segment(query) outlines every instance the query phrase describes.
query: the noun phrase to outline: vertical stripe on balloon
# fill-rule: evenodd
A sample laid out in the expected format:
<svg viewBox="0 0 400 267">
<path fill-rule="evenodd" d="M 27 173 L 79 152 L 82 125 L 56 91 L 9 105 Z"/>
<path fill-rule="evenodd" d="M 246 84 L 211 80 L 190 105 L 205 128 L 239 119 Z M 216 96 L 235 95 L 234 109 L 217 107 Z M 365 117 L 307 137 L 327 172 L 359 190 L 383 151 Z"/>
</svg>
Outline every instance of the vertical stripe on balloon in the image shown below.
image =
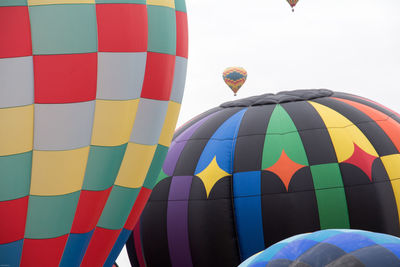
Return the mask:
<svg viewBox="0 0 400 267">
<path fill-rule="evenodd" d="M 400 208 L 399 210 L 400 204 L 400 154 L 392 154 L 394 155 L 390 155 L 382 157 L 381 158 L 382 161 L 389 177 L 391 181 L 393 189 L 396 199 L 399 216 L 400 218 Z"/>
<path fill-rule="evenodd" d="M 278 162 L 284 151 L 293 162 L 303 165 L 308 165 L 308 161 L 298 132 L 294 124 L 285 110 L 279 105 L 277 105 L 274 110 L 271 116 L 266 133 L 263 154 L 262 158 L 263 160 L 262 169 L 268 169 Z"/>
<path fill-rule="evenodd" d="M 264 247 L 263 224 L 262 220 L 261 197 L 261 173 L 257 170 L 252 172 L 242 172 L 234 173 L 233 178 L 233 186 L 234 208 L 236 220 L 239 243 L 240 248 L 241 258 L 243 260 L 253 255 L 255 251 L 261 251 Z"/>
<path fill-rule="evenodd" d="M 243 117 L 239 130 L 235 148 L 233 181 L 232 188 L 237 232 L 240 251 L 240 256 L 242 260 L 248 257 L 256 251 L 261 250 L 265 244 L 263 231 L 261 191 L 261 172 L 253 170 L 260 170 L 262 165 L 262 156 L 266 130 L 272 113 L 274 108 L 272 105 L 259 106 L 249 107 Z M 253 124 L 254 120 L 258 122 L 256 125 Z"/>
<path fill-rule="evenodd" d="M 350 226 L 346 198 L 342 178 L 338 163 L 326 164 L 314 165 L 310 166 L 315 188 L 315 193 L 317 198 L 320 222 L 321 229 L 336 228 L 349 228 Z"/>
<path fill-rule="evenodd" d="M 233 171 L 233 157 L 237 135 L 242 118 L 247 109 L 242 109 L 224 122 L 215 132 L 212 136 L 204 149 L 200 158 L 197 165 L 195 172 L 196 175 L 205 170 L 214 159 L 215 159 L 221 169 L 231 175 Z"/>
<path fill-rule="evenodd" d="M 167 214 L 168 205 L 167 201 L 169 194 L 169 190 L 172 178 L 173 177 L 167 177 L 159 182 L 155 187 L 147 204 L 142 214 L 140 225 L 141 231 L 141 235 L 146 236 L 146 238 L 142 240 L 142 247 L 145 252 L 144 256 L 147 266 L 163 266 L 167 267 L 171 266 L 171 260 L 169 252 L 167 220 L 168 212 Z M 153 212 L 157 212 L 157 220 L 153 221 L 151 215 L 150 217 L 143 214 L 152 214 Z M 155 244 L 151 241 L 158 240 Z"/>
<path fill-rule="evenodd" d="M 167 216 L 167 227 L 169 250 L 172 266 L 186 266 L 188 267 L 193 266 L 190 249 L 188 222 L 188 204 L 190 191 L 192 180 L 192 176 L 173 176 L 171 182 L 168 199 Z"/>
<path fill-rule="evenodd" d="M 308 165 L 309 164 L 306 152 L 299 132 L 294 122 L 287 111 L 286 105 L 275 105 L 266 130 L 265 139 L 263 146 L 261 181 L 261 188 L 262 214 L 264 238 L 264 245 L 269 246 L 278 241 L 282 234 L 288 236 L 294 233 L 311 231 L 319 228 L 318 209 L 318 204 L 311 174 Z M 298 105 L 300 101 L 286 104 Z M 270 204 L 275 202 L 279 202 L 280 206 Z M 290 223 L 296 220 L 296 224 Z M 297 196 L 295 201 L 294 192 Z"/>
</svg>

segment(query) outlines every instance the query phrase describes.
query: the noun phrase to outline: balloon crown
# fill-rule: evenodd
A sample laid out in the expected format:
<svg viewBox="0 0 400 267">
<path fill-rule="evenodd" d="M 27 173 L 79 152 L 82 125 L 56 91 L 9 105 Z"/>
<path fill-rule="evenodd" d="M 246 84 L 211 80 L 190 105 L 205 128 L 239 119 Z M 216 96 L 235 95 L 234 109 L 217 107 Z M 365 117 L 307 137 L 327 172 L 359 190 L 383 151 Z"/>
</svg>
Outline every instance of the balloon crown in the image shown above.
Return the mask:
<svg viewBox="0 0 400 267">
<path fill-rule="evenodd" d="M 271 93 L 264 94 L 241 99 L 233 101 L 225 102 L 219 106 L 223 108 L 238 107 L 244 107 L 265 105 L 291 102 L 312 100 L 313 99 L 332 96 L 334 92 L 330 90 L 326 89 L 297 89 L 299 90 L 283 91 L 279 92 L 275 94 Z"/>
</svg>

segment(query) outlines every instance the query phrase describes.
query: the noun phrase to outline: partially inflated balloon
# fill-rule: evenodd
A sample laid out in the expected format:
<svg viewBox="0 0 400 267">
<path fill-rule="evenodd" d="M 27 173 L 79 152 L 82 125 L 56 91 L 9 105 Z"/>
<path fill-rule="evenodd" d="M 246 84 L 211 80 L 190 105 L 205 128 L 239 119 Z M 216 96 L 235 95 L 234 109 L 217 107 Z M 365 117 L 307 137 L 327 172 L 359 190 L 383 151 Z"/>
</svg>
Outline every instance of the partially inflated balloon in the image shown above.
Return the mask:
<svg viewBox="0 0 400 267">
<path fill-rule="evenodd" d="M 247 72 L 245 69 L 238 67 L 230 67 L 226 69 L 225 69 L 223 73 L 223 78 L 225 82 L 231 89 L 233 91 L 235 96 L 238 91 L 242 86 L 245 82 L 247 77 Z"/>
<path fill-rule="evenodd" d="M 296 234 L 330 228 L 348 228 L 369 230 L 400 236 L 399 216 L 400 190 L 400 115 L 374 102 L 357 96 L 325 90 L 297 90 L 271 94 L 260 95 L 225 103 L 198 116 L 176 132 L 163 167 L 163 179 L 155 187 L 134 233 L 131 254 L 138 255 L 137 261 L 148 266 L 237 266 L 241 261 L 279 241 Z"/>
<path fill-rule="evenodd" d="M 346 230 L 337 229 L 333 230 L 323 230 L 312 233 L 296 235 L 273 245 L 267 249 L 251 257 L 238 267 L 250 267 L 269 266 L 273 267 L 284 266 L 291 266 L 306 267 L 310 266 L 325 267 L 341 267 L 348 266 L 361 267 L 365 266 L 376 267 L 395 267 L 400 266 L 400 238 L 390 235 L 358 230 Z"/>
<path fill-rule="evenodd" d="M 167 151 L 179 112 L 185 79 L 187 55 L 187 21 L 184 0 L 0 0 L 0 224 L 0 266 L 111 266 L 124 244 L 150 193 Z"/>
</svg>

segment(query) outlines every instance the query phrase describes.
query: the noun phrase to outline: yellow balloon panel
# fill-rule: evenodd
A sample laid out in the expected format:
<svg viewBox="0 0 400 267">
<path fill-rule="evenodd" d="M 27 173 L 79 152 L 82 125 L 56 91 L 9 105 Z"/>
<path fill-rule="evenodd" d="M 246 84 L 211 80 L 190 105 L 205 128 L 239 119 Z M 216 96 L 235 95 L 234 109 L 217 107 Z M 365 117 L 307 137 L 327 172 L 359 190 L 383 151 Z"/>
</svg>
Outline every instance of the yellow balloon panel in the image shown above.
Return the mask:
<svg viewBox="0 0 400 267">
<path fill-rule="evenodd" d="M 134 122 L 139 101 L 139 98 L 134 100 L 119 101 L 107 100 L 96 100 L 96 105 L 92 138 L 92 145 L 103 146 L 115 146 L 124 144 L 128 142 Z"/>
<path fill-rule="evenodd" d="M 33 146 L 33 129 L 34 109 L 33 105 L 18 107 L 0 109 L 0 156 L 4 156 L 9 155 L 31 151 Z"/>
<path fill-rule="evenodd" d="M 128 143 L 124 158 L 121 165 L 115 184 L 121 186 L 131 188 L 138 188 L 142 186 L 149 168 L 156 149 L 156 145 L 151 145 L 153 146 L 132 143 Z"/>
<path fill-rule="evenodd" d="M 350 158 L 354 151 L 354 144 L 356 144 L 366 152 L 372 156 L 379 156 L 370 142 L 357 126 L 356 126 L 349 120 L 339 113 L 323 105 L 310 101 L 310 104 L 318 111 L 326 126 L 331 137 L 339 162 L 342 162 Z"/>
<path fill-rule="evenodd" d="M 159 144 L 167 147 L 170 145 L 174 132 L 177 122 L 179 113 L 181 106 L 180 104 L 173 101 L 169 101 L 168 108 L 164 124 L 161 133 L 159 141 Z"/>
<path fill-rule="evenodd" d="M 33 154 L 32 173 L 30 194 L 35 195 L 50 196 L 68 194 L 77 191 L 81 189 L 85 173 L 89 151 L 89 147 L 85 147 L 83 148 L 65 151 L 34 151 Z"/>
</svg>

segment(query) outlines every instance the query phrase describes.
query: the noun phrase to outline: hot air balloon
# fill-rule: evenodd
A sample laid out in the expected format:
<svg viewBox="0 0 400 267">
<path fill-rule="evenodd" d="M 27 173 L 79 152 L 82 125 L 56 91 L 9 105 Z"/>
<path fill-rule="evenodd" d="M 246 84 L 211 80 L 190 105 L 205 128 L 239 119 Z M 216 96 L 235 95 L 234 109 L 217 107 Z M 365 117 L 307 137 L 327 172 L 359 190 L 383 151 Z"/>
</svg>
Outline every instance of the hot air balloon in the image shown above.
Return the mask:
<svg viewBox="0 0 400 267">
<path fill-rule="evenodd" d="M 223 104 L 200 115 L 176 131 L 159 179 L 166 177 L 157 184 L 134 232 L 130 252 L 142 266 L 236 266 L 245 259 L 277 242 L 296 234 L 332 228 L 360 229 L 400 236 L 399 220 L 400 182 L 400 115 L 372 101 L 353 95 L 321 89 L 317 90 L 299 90 L 255 96 Z"/>
<path fill-rule="evenodd" d="M 170 143 L 179 111 L 184 85 L 187 57 L 187 20 L 184 0 L 135 0 L 1 0 L 0 5 L 0 234 L 0 266 L 112 266 L 129 235 L 153 187 L 154 177 L 158 175 Z"/>
<path fill-rule="evenodd" d="M 291 7 L 292 8 L 292 12 L 294 12 L 294 8 L 299 0 L 287 0 L 287 1 Z"/>
<path fill-rule="evenodd" d="M 247 77 L 247 71 L 244 69 L 240 67 L 229 67 L 224 70 L 223 74 L 223 78 L 225 82 L 231 89 L 234 93 L 235 97 L 238 91 L 242 86 L 245 82 Z"/>
<path fill-rule="evenodd" d="M 238 266 L 242 267 L 273 266 L 315 266 L 322 267 L 327 266 L 332 267 L 355 266 L 364 266 L 379 267 L 383 266 L 392 267 L 400 266 L 400 239 L 390 235 L 358 230 L 348 230 L 337 229 L 333 230 L 323 230 L 312 233 L 296 235 L 273 245 L 267 249 L 253 256 Z"/>
</svg>

